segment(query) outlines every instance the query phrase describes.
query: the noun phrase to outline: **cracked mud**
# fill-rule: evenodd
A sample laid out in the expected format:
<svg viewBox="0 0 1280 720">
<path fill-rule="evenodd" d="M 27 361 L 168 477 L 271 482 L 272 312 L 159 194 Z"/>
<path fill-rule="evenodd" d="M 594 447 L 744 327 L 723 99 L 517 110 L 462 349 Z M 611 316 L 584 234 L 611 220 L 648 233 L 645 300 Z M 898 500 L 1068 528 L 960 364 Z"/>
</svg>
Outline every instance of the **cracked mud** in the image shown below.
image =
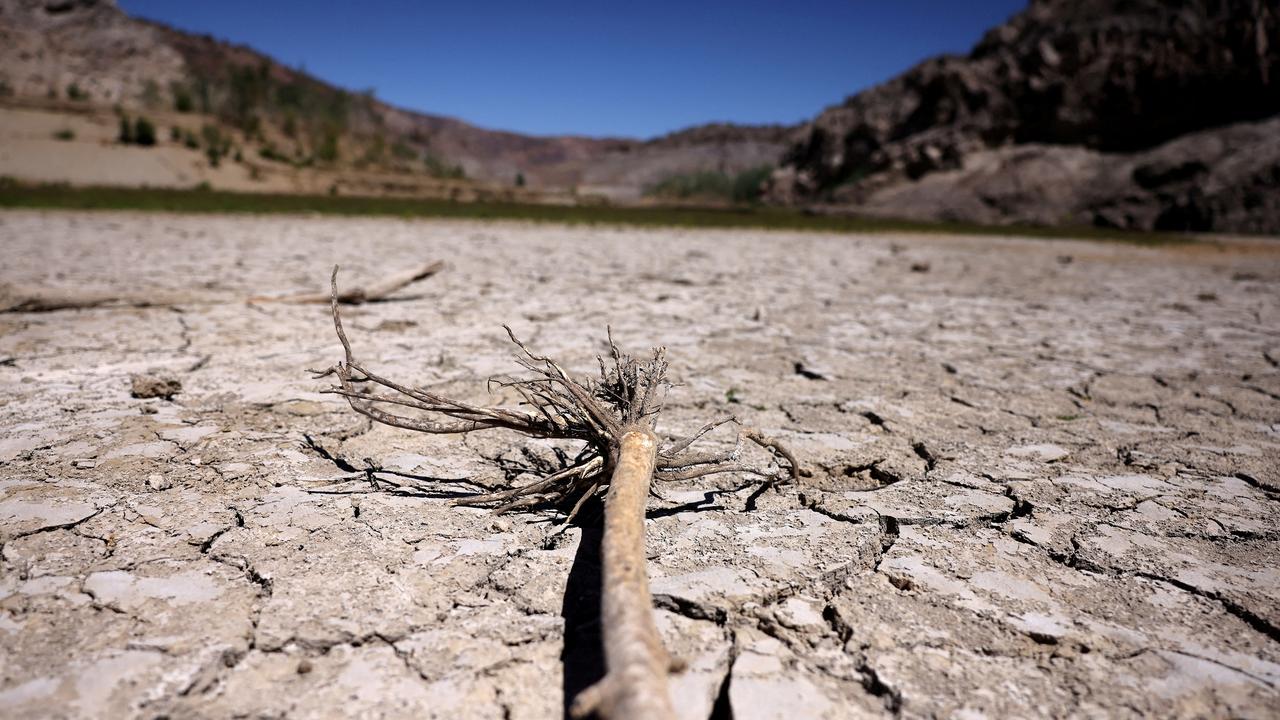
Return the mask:
<svg viewBox="0 0 1280 720">
<path fill-rule="evenodd" d="M 666 344 L 676 382 L 659 428 L 680 435 L 722 411 L 790 444 L 806 468 L 802 484 L 767 491 L 733 476 L 662 487 L 649 508 L 650 573 L 660 628 L 672 653 L 688 665 L 672 684 L 682 718 L 909 717 L 1275 717 L 1280 688 L 1280 248 L 1261 242 L 1162 248 L 988 238 L 832 236 L 377 220 L 7 212 L 0 215 L 4 283 L 60 290 L 200 295 L 226 302 L 0 314 L 0 715 L 8 717 L 560 717 L 570 696 L 599 677 L 598 506 L 558 534 L 553 513 L 503 515 L 446 505 L 449 498 L 525 479 L 556 459 L 552 447 L 498 432 L 433 438 L 365 422 L 308 375 L 340 357 L 325 307 L 244 304 L 249 295 L 317 292 L 335 262 L 352 283 L 438 258 L 450 268 L 389 301 L 344 312 L 357 352 L 390 375 L 484 402 L 486 378 L 512 369 L 504 322 L 540 351 L 590 371 L 606 325 L 628 350 Z"/>
</svg>

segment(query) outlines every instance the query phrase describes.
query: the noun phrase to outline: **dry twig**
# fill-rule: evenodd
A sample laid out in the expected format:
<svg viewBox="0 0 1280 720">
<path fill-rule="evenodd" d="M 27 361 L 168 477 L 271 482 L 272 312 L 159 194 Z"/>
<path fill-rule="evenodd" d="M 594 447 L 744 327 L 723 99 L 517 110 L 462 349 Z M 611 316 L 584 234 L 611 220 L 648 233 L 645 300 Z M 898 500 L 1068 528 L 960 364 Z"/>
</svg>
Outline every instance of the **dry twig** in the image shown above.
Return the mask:
<svg viewBox="0 0 1280 720">
<path fill-rule="evenodd" d="M 575 698 L 571 710 L 575 718 L 597 713 L 608 718 L 673 718 L 666 678 L 672 664 L 654 626 L 646 568 L 643 523 L 652 482 L 682 481 L 720 473 L 751 474 L 771 483 L 782 478 L 782 460 L 792 481 L 798 476 L 794 456 L 779 443 L 752 430 L 740 430 L 736 447 L 728 453 L 693 452 L 691 448 L 710 431 L 735 421 L 731 416 L 710 422 L 689 437 L 670 440 L 661 447 L 653 429 L 667 390 L 665 349 L 657 348 L 643 361 L 622 353 L 609 337 L 610 357 L 599 359 L 599 378 L 577 379 L 552 359 L 535 354 L 506 327 L 509 338 L 520 351 L 515 361 L 528 373 L 524 378 L 493 381 L 521 396 L 523 409 L 477 406 L 384 378 L 356 359 L 341 320 L 336 267 L 331 278 L 331 308 L 334 327 L 345 353 L 344 360 L 318 376 L 336 376 L 337 386 L 326 391 L 344 396 L 355 411 L 379 423 L 432 434 L 450 434 L 502 428 L 532 437 L 580 441 L 584 447 L 567 466 L 531 483 L 455 500 L 455 504 L 488 506 L 499 512 L 534 506 L 569 507 L 565 523 L 571 521 L 587 499 L 606 488 L 603 546 L 602 626 L 608 674 Z M 752 463 L 742 459 L 743 439 L 769 452 L 766 461 Z"/>
<path fill-rule="evenodd" d="M 0 286 L 0 312 L 48 312 L 71 309 L 114 308 L 168 308 L 191 305 L 217 305 L 239 301 L 219 294 L 176 291 L 118 292 L 66 290 L 48 290 L 26 287 Z M 342 293 L 338 298 L 339 303 L 351 305 L 384 301 L 404 287 L 435 275 L 444 268 L 444 262 L 436 261 L 390 277 L 367 287 L 358 287 Z M 331 297 L 326 293 L 303 293 L 283 296 L 257 296 L 246 299 L 248 303 L 316 304 L 330 303 Z"/>
<path fill-rule="evenodd" d="M 337 301 L 342 304 L 357 305 L 370 302 L 380 302 L 389 298 L 392 294 L 409 285 L 435 275 L 445 267 L 443 261 L 436 261 L 392 276 L 383 281 L 364 288 L 358 287 L 339 294 Z M 332 299 L 329 293 L 302 293 L 283 296 L 257 296 L 249 298 L 248 303 L 315 304 L 329 303 Z"/>
<path fill-rule="evenodd" d="M 0 289 L 0 312 L 30 313 L 47 312 L 70 309 L 83 309 L 109 307 L 126 308 L 170 307 L 195 304 L 215 304 L 221 301 L 213 297 L 186 293 L 161 291 L 146 293 L 62 290 L 51 291 L 40 289 L 8 286 Z"/>
</svg>

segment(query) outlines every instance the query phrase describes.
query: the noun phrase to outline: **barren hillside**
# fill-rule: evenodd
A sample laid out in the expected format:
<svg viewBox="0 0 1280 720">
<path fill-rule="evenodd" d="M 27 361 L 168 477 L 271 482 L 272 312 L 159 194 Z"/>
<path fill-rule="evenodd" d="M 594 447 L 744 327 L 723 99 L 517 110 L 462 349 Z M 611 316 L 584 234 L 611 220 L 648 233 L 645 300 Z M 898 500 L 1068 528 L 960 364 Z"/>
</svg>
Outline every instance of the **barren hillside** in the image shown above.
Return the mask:
<svg viewBox="0 0 1280 720">
<path fill-rule="evenodd" d="M 1280 110 L 1280 18 L 1273 3 L 1250 0 L 1167 3 L 1156 0 L 1034 0 L 1028 9 L 988 33 L 969 55 L 937 57 L 825 111 L 797 133 L 771 189 L 779 202 L 820 202 L 905 217 L 1050 224 L 1089 224 L 1142 229 L 1280 232 L 1280 143 L 1273 118 Z"/>
<path fill-rule="evenodd" d="M 166 119 L 175 112 L 215 124 L 241 147 L 241 156 L 260 165 L 257 175 L 290 175 L 296 188 L 326 187 L 336 181 L 315 169 L 340 171 L 344 176 L 369 170 L 444 180 L 467 178 L 491 186 L 514 186 L 518 175 L 528 189 L 570 191 L 634 199 L 650 186 L 670 176 L 702 171 L 732 173 L 762 165 L 775 165 L 784 147 L 784 128 L 708 125 L 653 140 L 538 137 L 480 128 L 460 120 L 393 107 L 366 94 L 335 87 L 251 49 L 127 16 L 110 0 L 2 0 L 0 10 L 0 104 L 36 105 L 47 112 L 122 110 Z M 200 173 L 198 154 L 184 176 L 200 175 L 215 186 L 228 186 L 218 173 Z M 26 165 L 6 164 L 0 155 L 0 173 L 26 176 Z M 429 192 L 418 187 L 430 182 L 400 178 L 406 192 Z M 346 183 L 361 191 L 377 191 L 380 180 Z M 153 184 L 171 184 L 177 180 L 163 173 L 153 177 Z M 38 151 L 57 156 L 71 146 L 51 146 Z"/>
</svg>

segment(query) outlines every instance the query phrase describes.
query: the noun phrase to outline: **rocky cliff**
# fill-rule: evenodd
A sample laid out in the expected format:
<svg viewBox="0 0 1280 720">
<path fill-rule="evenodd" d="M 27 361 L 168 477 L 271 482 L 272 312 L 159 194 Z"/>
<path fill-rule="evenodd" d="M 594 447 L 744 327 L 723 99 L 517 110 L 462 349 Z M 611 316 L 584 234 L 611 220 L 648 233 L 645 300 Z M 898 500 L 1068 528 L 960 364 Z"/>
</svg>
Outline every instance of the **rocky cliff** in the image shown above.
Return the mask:
<svg viewBox="0 0 1280 720">
<path fill-rule="evenodd" d="M 1203 0 L 1176 4 L 1151 0 L 1035 0 L 1027 10 L 988 33 L 967 57 L 938 57 L 827 110 L 795 134 L 770 191 L 778 202 L 829 201 L 895 215 L 1002 222 L 1081 222 L 1149 229 L 1280 231 L 1276 181 L 1280 174 L 1280 142 L 1267 118 L 1280 114 L 1280 15 L 1272 4 L 1258 0 Z"/>
</svg>

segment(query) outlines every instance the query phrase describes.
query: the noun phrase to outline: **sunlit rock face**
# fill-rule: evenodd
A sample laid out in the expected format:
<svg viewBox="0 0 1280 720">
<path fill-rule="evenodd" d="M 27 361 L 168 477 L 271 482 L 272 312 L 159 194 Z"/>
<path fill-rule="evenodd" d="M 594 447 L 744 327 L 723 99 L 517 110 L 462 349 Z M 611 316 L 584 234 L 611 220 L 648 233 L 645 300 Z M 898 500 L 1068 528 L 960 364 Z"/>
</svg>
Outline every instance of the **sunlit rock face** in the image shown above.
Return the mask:
<svg viewBox="0 0 1280 720">
<path fill-rule="evenodd" d="M 771 194 L 867 205 L 881 213 L 990 222 L 1081 223 L 1150 229 L 1278 231 L 1280 207 L 1265 191 L 1276 186 L 1280 156 L 1271 126 L 1250 126 L 1280 112 L 1280 15 L 1266 4 L 1251 1 L 1182 3 L 1044 0 L 989 32 L 967 57 L 946 56 L 928 60 L 900 76 L 828 109 L 797 134 L 784 162 L 796 172 L 777 174 Z M 909 183 L 936 174 L 935 186 L 918 193 L 902 189 Z M 1042 186 L 1051 183 L 1068 188 L 1056 193 Z"/>
</svg>

